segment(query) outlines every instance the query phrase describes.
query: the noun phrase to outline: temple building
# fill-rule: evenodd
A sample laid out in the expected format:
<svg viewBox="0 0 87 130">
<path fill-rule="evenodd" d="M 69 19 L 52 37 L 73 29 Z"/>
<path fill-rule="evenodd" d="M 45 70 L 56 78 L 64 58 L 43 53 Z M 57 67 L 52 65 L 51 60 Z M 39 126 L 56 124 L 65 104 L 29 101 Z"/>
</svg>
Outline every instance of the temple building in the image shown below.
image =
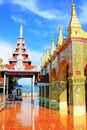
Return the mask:
<svg viewBox="0 0 87 130">
<path fill-rule="evenodd" d="M 0 105 L 1 105 L 0 110 L 4 108 L 5 106 L 6 99 L 8 99 L 9 92 L 9 88 L 10 89 L 12 93 L 12 91 L 14 88 L 14 78 L 31 78 L 31 84 L 32 88 L 31 92 L 32 102 L 34 101 L 34 86 L 36 77 L 38 74 L 39 72 L 40 74 L 40 65 L 36 66 L 31 65 L 32 62 L 30 54 L 27 50 L 25 44 L 25 42 L 23 36 L 23 25 L 24 24 L 20 23 L 20 31 L 18 40 L 15 48 L 12 54 L 12 57 L 10 57 L 9 62 L 8 64 L 2 65 L 2 61 L 0 59 L 0 70 L 1 68 L 0 73 L 1 74 L 0 81 L 0 85 L 2 89 L 1 93 L 3 94 L 3 100 L 1 100 Z M 10 84 L 9 81 L 11 78 L 12 80 L 12 81 Z"/>
<path fill-rule="evenodd" d="M 58 40 L 56 45 L 56 49 L 54 49 L 54 39 L 52 39 L 52 43 L 50 51 L 50 53 L 48 53 L 48 49 L 46 53 L 42 58 L 41 63 L 41 65 L 40 80 L 38 81 L 39 89 L 39 95 L 40 105 L 54 109 L 58 109 L 60 113 L 66 114 L 68 113 L 72 115 L 77 116 L 86 115 L 86 113 L 87 105 L 86 107 L 87 101 L 87 32 L 84 31 L 81 25 L 76 13 L 75 5 L 76 4 L 72 3 L 72 10 L 71 17 L 68 28 L 68 34 L 67 38 L 64 38 L 63 34 L 62 36 L 62 28 L 60 25 L 59 29 L 59 33 Z"/>
</svg>

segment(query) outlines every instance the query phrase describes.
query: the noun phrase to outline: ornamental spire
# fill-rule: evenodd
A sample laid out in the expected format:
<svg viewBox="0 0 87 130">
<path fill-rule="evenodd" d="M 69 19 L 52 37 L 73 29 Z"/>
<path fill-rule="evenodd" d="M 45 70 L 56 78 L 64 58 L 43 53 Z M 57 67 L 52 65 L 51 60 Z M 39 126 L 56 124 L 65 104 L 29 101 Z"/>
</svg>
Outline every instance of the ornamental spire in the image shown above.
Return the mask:
<svg viewBox="0 0 87 130">
<path fill-rule="evenodd" d="M 69 35 L 68 37 L 79 37 L 79 33 L 80 35 L 79 31 L 80 32 L 82 28 L 80 23 L 77 17 L 76 12 L 75 5 L 73 1 L 72 2 L 72 9 L 71 18 L 68 29 Z"/>
<path fill-rule="evenodd" d="M 21 21 L 20 26 L 20 33 L 19 38 L 23 38 L 23 27 L 22 29 L 23 23 Z"/>
<path fill-rule="evenodd" d="M 62 26 L 60 26 L 59 29 L 59 35 L 57 45 L 56 46 L 58 51 L 59 47 L 60 46 L 61 46 L 63 42 L 63 38 L 62 31 Z"/>
<path fill-rule="evenodd" d="M 75 16 L 76 16 L 76 11 L 74 2 L 72 0 L 72 17 Z"/>
<path fill-rule="evenodd" d="M 54 53 L 54 39 L 52 39 L 51 49 L 50 53 L 51 57 Z"/>
<path fill-rule="evenodd" d="M 48 47 L 46 50 L 46 54 L 45 58 L 46 62 L 47 62 L 49 58 Z"/>
</svg>

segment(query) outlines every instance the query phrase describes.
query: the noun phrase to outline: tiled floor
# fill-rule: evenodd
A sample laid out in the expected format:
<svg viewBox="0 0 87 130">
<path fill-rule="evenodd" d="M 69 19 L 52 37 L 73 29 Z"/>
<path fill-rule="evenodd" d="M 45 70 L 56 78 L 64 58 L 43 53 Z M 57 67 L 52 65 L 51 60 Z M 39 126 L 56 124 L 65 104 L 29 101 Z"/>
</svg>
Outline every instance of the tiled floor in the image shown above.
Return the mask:
<svg viewBox="0 0 87 130">
<path fill-rule="evenodd" d="M 31 105 L 31 103 L 29 99 L 26 99 L 21 102 L 11 102 L 10 107 L 10 109 L 6 109 L 0 112 L 0 130 L 86 130 L 87 120 L 86 122 L 86 117 L 79 117 L 73 118 L 72 116 L 68 115 L 62 115 L 58 113 L 60 112 L 53 110 L 42 107 L 39 107 L 37 100 L 35 101 L 35 105 Z"/>
</svg>

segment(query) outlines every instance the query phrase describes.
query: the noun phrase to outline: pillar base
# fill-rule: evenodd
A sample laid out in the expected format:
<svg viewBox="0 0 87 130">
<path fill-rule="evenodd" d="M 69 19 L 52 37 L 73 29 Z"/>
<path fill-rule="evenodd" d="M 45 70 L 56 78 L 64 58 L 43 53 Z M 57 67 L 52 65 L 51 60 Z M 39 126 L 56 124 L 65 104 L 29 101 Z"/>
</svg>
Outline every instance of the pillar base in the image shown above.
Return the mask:
<svg viewBox="0 0 87 130">
<path fill-rule="evenodd" d="M 49 108 L 49 98 L 46 98 L 45 101 L 45 107 L 48 108 Z"/>
<path fill-rule="evenodd" d="M 49 108 L 54 109 L 58 108 L 57 107 L 56 104 L 56 100 L 50 100 L 49 103 Z"/>
<path fill-rule="evenodd" d="M 70 106 L 69 112 L 71 115 L 78 116 L 82 116 L 86 115 L 86 109 L 85 105 L 72 105 L 74 106 Z"/>
<path fill-rule="evenodd" d="M 0 105 L 0 111 L 2 111 L 5 107 L 5 103 L 3 102 L 1 102 Z"/>
<path fill-rule="evenodd" d="M 67 114 L 67 102 L 65 101 L 61 101 L 59 104 L 59 110 L 60 114 Z"/>
</svg>

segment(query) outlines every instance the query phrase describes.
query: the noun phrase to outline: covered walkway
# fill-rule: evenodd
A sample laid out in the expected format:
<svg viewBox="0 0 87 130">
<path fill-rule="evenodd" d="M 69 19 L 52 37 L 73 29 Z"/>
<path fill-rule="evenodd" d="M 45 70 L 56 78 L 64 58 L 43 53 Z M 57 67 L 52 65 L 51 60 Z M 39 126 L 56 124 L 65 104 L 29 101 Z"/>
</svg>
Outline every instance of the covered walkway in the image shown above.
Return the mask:
<svg viewBox="0 0 87 130">
<path fill-rule="evenodd" d="M 22 101 L 15 101 L 10 103 L 10 109 L 8 108 L 7 110 L 6 108 L 2 111 L 0 113 L 0 130 L 86 130 L 87 122 L 86 116 L 76 117 L 69 115 L 63 115 L 58 112 L 59 111 L 54 110 L 39 106 L 39 103 L 37 98 L 35 101 L 33 106 L 31 103 L 31 99 L 30 99 L 27 98 Z"/>
</svg>

